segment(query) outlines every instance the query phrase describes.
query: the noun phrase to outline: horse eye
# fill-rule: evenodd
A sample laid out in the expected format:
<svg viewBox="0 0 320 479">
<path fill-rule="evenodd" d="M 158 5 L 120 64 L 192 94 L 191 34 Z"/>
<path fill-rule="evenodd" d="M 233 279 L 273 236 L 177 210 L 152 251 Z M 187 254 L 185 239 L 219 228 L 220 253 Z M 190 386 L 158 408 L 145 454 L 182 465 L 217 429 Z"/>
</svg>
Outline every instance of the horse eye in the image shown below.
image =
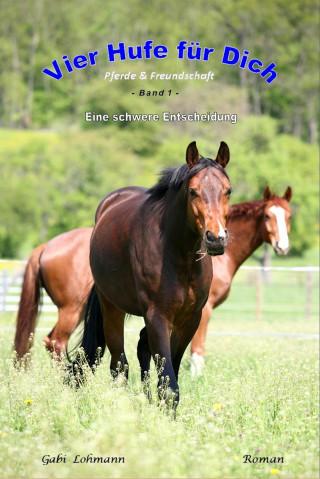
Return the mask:
<svg viewBox="0 0 320 479">
<path fill-rule="evenodd" d="M 231 193 L 232 193 L 232 189 L 230 188 L 226 191 L 225 195 L 228 197 L 230 197 Z"/>
<path fill-rule="evenodd" d="M 270 219 L 270 216 L 267 214 L 265 214 L 265 218 L 266 220 Z"/>
<path fill-rule="evenodd" d="M 196 192 L 193 188 L 189 188 L 189 192 L 191 197 L 194 198 L 198 196 Z"/>
</svg>

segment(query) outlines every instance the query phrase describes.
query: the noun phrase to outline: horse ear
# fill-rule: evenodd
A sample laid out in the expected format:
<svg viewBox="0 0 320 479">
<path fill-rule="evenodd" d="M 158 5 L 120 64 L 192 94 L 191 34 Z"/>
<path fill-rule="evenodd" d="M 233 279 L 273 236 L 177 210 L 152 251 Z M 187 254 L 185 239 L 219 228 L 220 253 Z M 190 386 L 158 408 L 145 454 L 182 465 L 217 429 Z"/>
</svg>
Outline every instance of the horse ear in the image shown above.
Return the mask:
<svg viewBox="0 0 320 479">
<path fill-rule="evenodd" d="M 190 169 L 196 165 L 199 161 L 199 154 L 198 150 L 196 146 L 196 142 L 194 141 L 188 145 L 186 153 L 186 161 Z"/>
<path fill-rule="evenodd" d="M 288 186 L 284 194 L 283 198 L 288 202 L 290 202 L 290 201 L 292 197 L 292 188 L 289 186 Z"/>
<path fill-rule="evenodd" d="M 271 197 L 272 196 L 269 186 L 267 186 L 264 190 L 264 194 L 263 196 L 265 201 L 268 201 Z"/>
<path fill-rule="evenodd" d="M 225 142 L 221 141 L 218 153 L 217 152 L 216 162 L 221 165 L 224 169 L 226 167 L 230 159 L 230 153 L 228 145 Z"/>
</svg>

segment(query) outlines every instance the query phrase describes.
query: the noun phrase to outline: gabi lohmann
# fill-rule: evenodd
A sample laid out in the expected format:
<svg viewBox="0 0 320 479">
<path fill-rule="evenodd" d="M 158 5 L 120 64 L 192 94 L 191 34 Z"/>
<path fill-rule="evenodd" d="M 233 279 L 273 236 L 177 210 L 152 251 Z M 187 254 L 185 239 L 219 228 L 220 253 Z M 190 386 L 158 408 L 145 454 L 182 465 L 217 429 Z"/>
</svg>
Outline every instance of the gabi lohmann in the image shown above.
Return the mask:
<svg viewBox="0 0 320 479">
<path fill-rule="evenodd" d="M 90 463 L 95 464 L 99 463 L 104 464 L 118 464 L 125 463 L 125 458 L 116 456 L 104 456 L 106 457 L 98 456 L 94 456 L 91 452 L 86 456 L 76 455 L 71 462 L 74 464 L 86 464 Z M 70 461 L 65 454 L 60 453 L 56 456 L 44 455 L 42 458 L 42 465 L 65 463 L 69 463 Z"/>
<path fill-rule="evenodd" d="M 279 464 L 284 463 L 284 458 L 282 457 L 262 457 L 258 456 L 244 455 L 243 458 L 243 463 L 268 463 Z"/>
</svg>

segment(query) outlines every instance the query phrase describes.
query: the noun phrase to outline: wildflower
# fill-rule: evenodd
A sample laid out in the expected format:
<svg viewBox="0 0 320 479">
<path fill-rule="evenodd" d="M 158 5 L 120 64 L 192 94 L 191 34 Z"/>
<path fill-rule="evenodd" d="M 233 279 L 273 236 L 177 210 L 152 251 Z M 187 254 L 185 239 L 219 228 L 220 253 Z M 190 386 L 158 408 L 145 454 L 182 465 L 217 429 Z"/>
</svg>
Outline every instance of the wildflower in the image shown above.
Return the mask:
<svg viewBox="0 0 320 479">
<path fill-rule="evenodd" d="M 28 398 L 28 400 L 27 398 L 24 402 L 25 404 L 29 404 L 33 403 L 33 400 Z"/>
<path fill-rule="evenodd" d="M 275 468 L 273 469 L 271 469 L 270 472 L 271 474 L 275 475 L 279 473 L 280 472 L 279 469 Z"/>
<path fill-rule="evenodd" d="M 258 401 L 262 404 L 264 403 L 264 400 L 262 400 Z"/>
<path fill-rule="evenodd" d="M 232 458 L 236 461 L 240 460 L 239 459 L 239 457 L 237 456 L 235 456 Z"/>
<path fill-rule="evenodd" d="M 219 410 L 223 408 L 221 407 L 223 407 L 221 403 L 216 403 L 218 404 L 214 404 L 213 408 L 216 410 Z"/>
<path fill-rule="evenodd" d="M 6 432 L 5 431 L 1 431 L 1 433 L 0 433 L 3 438 L 6 434 Z"/>
</svg>

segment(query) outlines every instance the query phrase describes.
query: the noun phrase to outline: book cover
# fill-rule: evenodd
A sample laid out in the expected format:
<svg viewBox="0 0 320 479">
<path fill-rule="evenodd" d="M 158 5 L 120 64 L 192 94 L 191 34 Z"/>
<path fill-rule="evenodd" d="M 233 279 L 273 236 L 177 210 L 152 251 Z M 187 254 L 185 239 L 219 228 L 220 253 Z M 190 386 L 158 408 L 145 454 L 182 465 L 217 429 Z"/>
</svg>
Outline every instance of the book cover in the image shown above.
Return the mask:
<svg viewBox="0 0 320 479">
<path fill-rule="evenodd" d="M 0 476 L 28 478 L 75 477 L 318 478 L 318 383 L 317 379 L 318 241 L 318 85 L 317 6 L 315 1 L 251 0 L 147 2 L 16 0 L 1 0 L 0 141 L 0 257 L 0 339 L 1 345 Z M 81 385 L 71 380 L 65 368 L 65 347 L 80 320 L 80 325 L 68 344 L 72 350 L 82 333 L 85 308 L 93 281 L 103 284 L 102 276 L 117 300 L 110 310 L 101 300 L 111 325 L 120 320 L 114 310 L 132 314 L 125 321 L 124 345 L 130 369 L 128 380 L 126 360 L 112 367 L 114 343 L 108 336 L 106 354 L 93 375 L 88 367 Z M 159 390 L 157 374 L 160 367 L 160 382 L 176 380 L 181 335 L 190 338 L 192 301 L 202 306 L 199 290 L 208 291 L 211 286 L 202 330 L 183 354 L 179 375 L 180 405 Z M 151 363 L 150 379 L 142 386 L 140 368 L 142 353 L 156 355 L 164 337 L 173 356 Z M 189 245 L 189 231 L 204 238 L 191 269 L 188 256 L 174 256 Z M 89 265 L 90 236 L 105 207 L 111 217 L 91 241 L 92 272 Z M 161 200 L 165 207 L 141 209 L 139 196 L 152 186 L 150 202 Z M 165 316 L 166 334 L 154 342 L 152 325 Z M 185 185 L 186 208 L 177 214 L 176 193 Z M 189 174 L 204 161 L 207 177 Z M 147 336 L 143 336 L 144 320 L 139 314 L 146 302 Z M 125 307 L 135 293 L 140 309 Z M 103 197 L 123 188 L 99 207 Z M 151 289 L 154 276 L 162 281 Z M 185 320 L 177 304 L 184 304 Z M 134 275 L 137 292 L 131 291 Z M 112 243 L 106 234 L 112 231 Z"/>
</svg>

